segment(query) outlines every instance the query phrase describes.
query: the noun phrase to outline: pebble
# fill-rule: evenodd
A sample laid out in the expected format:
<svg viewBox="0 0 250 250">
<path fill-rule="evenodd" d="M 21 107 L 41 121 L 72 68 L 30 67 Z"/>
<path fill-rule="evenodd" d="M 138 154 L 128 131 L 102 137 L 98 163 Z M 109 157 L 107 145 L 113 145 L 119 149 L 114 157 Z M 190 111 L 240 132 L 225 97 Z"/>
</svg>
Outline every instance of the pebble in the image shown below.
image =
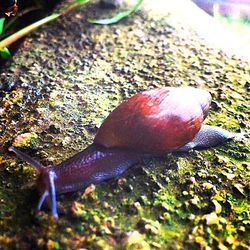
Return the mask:
<svg viewBox="0 0 250 250">
<path fill-rule="evenodd" d="M 189 201 L 194 205 L 198 205 L 198 204 L 200 201 L 199 197 L 197 196 L 194 197 L 194 198 Z"/>
<path fill-rule="evenodd" d="M 217 214 L 221 213 L 222 209 L 222 207 L 218 201 L 216 200 L 212 200 L 212 202 L 214 206 L 215 207 L 214 212 Z"/>
<path fill-rule="evenodd" d="M 94 192 L 96 187 L 94 184 L 90 184 L 84 191 L 83 195 L 86 196 L 88 196 Z"/>
<path fill-rule="evenodd" d="M 150 202 L 146 196 L 144 195 L 140 196 L 137 200 L 141 205 L 149 205 L 150 203 Z"/>
<path fill-rule="evenodd" d="M 24 133 L 19 135 L 14 139 L 13 146 L 18 147 L 33 147 L 37 144 L 38 140 L 38 135 L 34 132 L 27 132 L 29 133 Z"/>
<path fill-rule="evenodd" d="M 197 183 L 196 182 L 195 176 L 194 178 L 193 176 L 189 178 L 189 181 L 193 184 Z"/>
<path fill-rule="evenodd" d="M 54 124 L 53 124 L 49 126 L 49 132 L 54 133 L 52 134 L 56 134 L 60 133 L 60 127 L 58 125 Z"/>
<path fill-rule="evenodd" d="M 232 180 L 235 178 L 235 174 L 231 173 L 223 173 L 223 174 L 227 179 L 231 181 Z"/>
<path fill-rule="evenodd" d="M 215 186 L 213 184 L 206 182 L 207 183 L 203 183 L 202 185 L 205 189 L 210 190 L 211 189 L 215 189 Z"/>
<path fill-rule="evenodd" d="M 148 244 L 144 239 L 144 237 L 141 233 L 136 230 L 128 232 L 126 236 L 124 241 L 124 245 L 126 249 L 142 249 L 149 250 L 150 248 Z"/>
<path fill-rule="evenodd" d="M 245 196 L 244 188 L 242 184 L 238 183 L 236 184 L 234 184 L 233 187 L 234 192 L 240 195 Z"/>
<path fill-rule="evenodd" d="M 206 220 L 206 224 L 209 225 L 217 224 L 219 223 L 219 219 L 216 213 L 214 212 L 212 212 L 212 213 L 204 215 L 203 218 L 204 219 Z"/>
</svg>

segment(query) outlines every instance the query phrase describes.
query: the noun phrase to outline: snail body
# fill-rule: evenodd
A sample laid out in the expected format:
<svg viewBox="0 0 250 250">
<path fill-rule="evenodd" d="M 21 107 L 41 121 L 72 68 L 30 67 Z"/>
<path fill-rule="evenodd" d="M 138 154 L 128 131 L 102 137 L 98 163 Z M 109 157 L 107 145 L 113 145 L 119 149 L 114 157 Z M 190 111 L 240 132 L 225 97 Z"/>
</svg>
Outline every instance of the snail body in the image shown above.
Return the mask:
<svg viewBox="0 0 250 250">
<path fill-rule="evenodd" d="M 94 142 L 84 150 L 80 152 L 56 166 L 48 168 L 43 166 L 38 162 L 29 156 L 12 146 L 10 150 L 14 152 L 19 157 L 25 160 L 35 167 L 38 173 L 37 186 L 42 195 L 38 204 L 38 209 L 40 209 L 45 199 L 49 196 L 51 201 L 51 207 L 53 216 L 57 218 L 56 195 L 57 194 L 75 191 L 83 188 L 90 184 L 121 175 L 128 168 L 146 158 L 162 155 L 166 152 L 187 151 L 197 148 L 205 148 L 213 146 L 223 142 L 228 139 L 235 137 L 235 134 L 221 128 L 202 124 L 207 115 L 211 101 L 211 96 L 207 91 L 188 87 L 177 88 L 171 87 L 165 87 L 161 88 L 145 91 L 135 95 L 118 106 L 104 121 L 100 127 L 94 139 Z"/>
</svg>

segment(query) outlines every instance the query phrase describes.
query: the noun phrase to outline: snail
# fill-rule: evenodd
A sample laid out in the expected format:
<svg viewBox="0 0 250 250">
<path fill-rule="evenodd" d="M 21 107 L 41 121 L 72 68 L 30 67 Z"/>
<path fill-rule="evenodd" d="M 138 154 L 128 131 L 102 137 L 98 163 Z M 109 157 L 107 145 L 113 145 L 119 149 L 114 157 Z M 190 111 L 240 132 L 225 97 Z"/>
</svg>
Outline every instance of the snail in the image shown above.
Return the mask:
<svg viewBox="0 0 250 250">
<path fill-rule="evenodd" d="M 90 184 L 121 175 L 128 168 L 146 158 L 162 155 L 167 152 L 178 152 L 182 151 L 186 152 L 192 149 L 201 148 L 207 148 L 221 143 L 237 135 L 219 127 L 203 125 L 203 122 L 207 115 L 211 101 L 211 95 L 207 91 L 190 87 L 164 87 L 145 91 L 137 94 L 125 101 L 112 111 L 99 128 L 92 144 L 82 151 L 78 153 L 54 167 L 46 167 L 37 161 L 13 146 L 8 149 L 14 152 L 17 156 L 31 164 L 36 169 L 38 176 L 36 181 L 37 187 L 41 194 L 37 207 L 40 210 L 46 198 L 50 198 L 52 214 L 56 219 L 58 216 L 56 199 L 56 195 L 77 190 L 84 188 Z"/>
</svg>

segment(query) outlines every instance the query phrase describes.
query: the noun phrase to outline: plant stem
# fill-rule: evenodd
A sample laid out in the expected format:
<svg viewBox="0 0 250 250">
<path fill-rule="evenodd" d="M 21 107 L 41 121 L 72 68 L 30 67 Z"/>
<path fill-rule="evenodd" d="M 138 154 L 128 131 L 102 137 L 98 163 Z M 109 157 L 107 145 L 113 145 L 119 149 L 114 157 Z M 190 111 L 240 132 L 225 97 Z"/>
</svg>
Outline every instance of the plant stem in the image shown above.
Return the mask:
<svg viewBox="0 0 250 250">
<path fill-rule="evenodd" d="M 40 20 L 22 29 L 10 36 L 1 41 L 0 42 L 0 48 L 3 48 L 8 46 L 16 41 L 29 33 L 34 30 L 41 26 L 54 20 L 61 16 L 59 15 L 61 14 L 53 14 Z"/>
</svg>

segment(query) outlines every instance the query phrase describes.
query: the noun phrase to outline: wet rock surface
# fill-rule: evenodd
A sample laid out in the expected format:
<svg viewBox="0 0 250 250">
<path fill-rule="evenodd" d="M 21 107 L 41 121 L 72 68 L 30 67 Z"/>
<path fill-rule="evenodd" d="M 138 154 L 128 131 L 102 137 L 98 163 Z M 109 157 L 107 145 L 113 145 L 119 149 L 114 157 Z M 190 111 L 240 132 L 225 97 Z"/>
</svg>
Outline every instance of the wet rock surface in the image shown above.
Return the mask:
<svg viewBox="0 0 250 250">
<path fill-rule="evenodd" d="M 219 50 L 210 47 L 192 31 L 174 22 L 174 13 L 156 14 L 158 12 L 145 8 L 118 24 L 110 26 L 96 26 L 86 23 L 86 12 L 97 16 L 101 11 L 94 3 L 74 12 L 69 16 L 40 29 L 28 37 L 10 65 L 1 72 L 0 81 L 0 249 L 156 249 L 232 249 L 236 248 L 248 249 L 250 235 L 249 170 L 250 158 L 249 153 L 250 105 L 249 95 L 250 63 L 235 57 L 229 57 Z M 39 196 L 29 184 L 35 179 L 35 173 L 29 165 L 10 154 L 7 149 L 14 141 L 26 152 L 40 160 L 45 165 L 53 165 L 81 150 L 91 143 L 96 132 L 105 117 L 123 100 L 142 90 L 163 86 L 183 86 L 183 84 L 207 89 L 211 92 L 214 102 L 206 122 L 233 131 L 246 133 L 244 141 L 231 142 L 216 148 L 179 155 L 168 155 L 167 159 L 162 161 L 152 160 L 132 168 L 119 178 L 100 183 L 75 193 L 64 195 L 58 202 L 61 212 L 59 220 L 54 222 L 47 210 L 37 213 L 35 209 Z"/>
</svg>

